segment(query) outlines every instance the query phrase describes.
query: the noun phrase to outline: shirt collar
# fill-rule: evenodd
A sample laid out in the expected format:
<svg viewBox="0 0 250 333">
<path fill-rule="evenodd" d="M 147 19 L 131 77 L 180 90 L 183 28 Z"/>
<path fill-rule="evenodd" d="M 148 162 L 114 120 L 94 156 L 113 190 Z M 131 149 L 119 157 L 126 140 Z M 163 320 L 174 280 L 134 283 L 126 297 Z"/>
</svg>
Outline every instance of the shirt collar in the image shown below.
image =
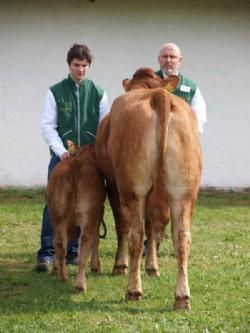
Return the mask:
<svg viewBox="0 0 250 333">
<path fill-rule="evenodd" d="M 164 79 L 168 78 L 168 75 L 161 70 L 162 74 Z M 176 74 L 173 75 L 180 76 L 178 75 L 180 74 L 178 70 Z"/>
<path fill-rule="evenodd" d="M 83 79 L 80 83 L 76 83 L 72 78 L 69 73 L 68 78 L 71 83 L 72 84 L 76 87 L 78 88 L 84 85 L 85 81 L 86 78 Z"/>
</svg>

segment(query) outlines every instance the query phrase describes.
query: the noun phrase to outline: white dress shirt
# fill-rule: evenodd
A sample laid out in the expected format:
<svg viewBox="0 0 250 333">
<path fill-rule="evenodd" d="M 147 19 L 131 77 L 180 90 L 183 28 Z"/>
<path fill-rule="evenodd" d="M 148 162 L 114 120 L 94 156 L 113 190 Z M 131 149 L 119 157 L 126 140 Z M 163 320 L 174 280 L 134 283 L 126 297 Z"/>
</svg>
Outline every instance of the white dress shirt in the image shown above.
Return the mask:
<svg viewBox="0 0 250 333">
<path fill-rule="evenodd" d="M 196 115 L 198 123 L 198 127 L 199 133 L 203 133 L 204 131 L 204 126 L 207 121 L 206 106 L 206 104 L 201 94 L 200 90 L 197 85 L 196 88 L 195 93 L 191 101 L 191 105 L 190 105 L 193 111 Z M 163 72 L 162 71 L 164 78 L 167 78 L 167 75 Z M 178 74 L 179 73 L 175 74 L 178 75 Z"/>
<path fill-rule="evenodd" d="M 191 101 L 191 107 L 192 109 L 196 115 L 198 122 L 198 128 L 200 133 L 203 133 L 204 131 L 204 126 L 207 120 L 206 108 L 206 104 L 204 100 L 198 87 L 198 85 L 195 92 L 195 93 Z"/>
</svg>

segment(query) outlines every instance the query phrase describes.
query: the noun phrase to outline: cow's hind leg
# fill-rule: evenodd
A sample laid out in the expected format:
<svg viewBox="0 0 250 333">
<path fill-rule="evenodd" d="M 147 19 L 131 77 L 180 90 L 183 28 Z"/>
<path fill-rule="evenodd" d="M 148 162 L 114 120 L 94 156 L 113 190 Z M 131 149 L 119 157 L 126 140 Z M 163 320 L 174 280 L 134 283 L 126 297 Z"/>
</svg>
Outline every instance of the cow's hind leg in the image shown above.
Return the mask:
<svg viewBox="0 0 250 333">
<path fill-rule="evenodd" d="M 127 226 L 127 235 L 128 245 L 130 257 L 130 266 L 128 284 L 127 291 L 125 297 L 126 300 L 140 300 L 142 296 L 142 286 L 141 281 L 140 266 L 143 247 L 143 237 L 144 233 L 143 228 L 143 202 L 135 197 L 135 196 L 130 194 L 127 198 L 121 198 L 122 205 L 123 209 L 123 214 L 124 220 Z"/>
<path fill-rule="evenodd" d="M 177 282 L 175 294 L 175 300 L 174 307 L 177 311 L 179 309 L 189 310 L 191 309 L 190 300 L 190 292 L 188 280 L 188 260 L 190 251 L 191 241 L 190 223 L 193 207 L 193 201 L 182 200 L 184 201 L 179 200 L 178 203 L 174 203 L 171 207 L 172 232 L 172 236 L 174 245 L 175 254 L 177 261 Z"/>
<path fill-rule="evenodd" d="M 145 222 L 145 226 L 147 241 L 147 251 L 145 265 L 145 269 L 148 275 L 153 276 L 159 277 L 160 276 L 159 267 L 158 269 L 157 250 L 157 239 L 155 231 L 153 227 L 154 221 L 151 220 L 148 216 Z"/>
<path fill-rule="evenodd" d="M 64 224 L 61 224 L 54 228 L 54 243 L 55 255 L 54 272 L 56 272 L 61 280 L 63 281 L 67 281 L 68 279 L 68 273 L 65 262 L 65 258 L 67 250 L 67 243 L 68 241 L 66 228 Z"/>
<path fill-rule="evenodd" d="M 115 218 L 115 223 L 117 238 L 117 250 L 114 264 L 112 274 L 117 275 L 123 274 L 127 274 L 128 268 L 128 245 L 126 235 L 126 223 L 123 222 L 123 219 L 121 215 L 117 218 Z"/>
<path fill-rule="evenodd" d="M 126 274 L 128 269 L 128 246 L 126 236 L 126 223 L 123 222 L 123 219 L 119 197 L 119 194 L 115 183 L 108 182 L 107 187 L 108 195 L 112 210 L 114 218 L 117 237 L 117 250 L 114 264 L 112 274 L 117 275 Z"/>
<path fill-rule="evenodd" d="M 145 223 L 145 228 L 147 239 L 147 252 L 145 265 L 145 269 L 148 275 L 158 277 L 160 274 L 158 266 L 157 251 L 157 247 L 160 243 L 163 238 L 165 228 L 169 221 L 169 209 L 167 200 L 166 196 L 162 194 L 161 197 L 154 196 L 152 191 L 148 196 L 147 200 L 146 209 L 147 209 L 146 213 L 147 217 Z"/>
</svg>

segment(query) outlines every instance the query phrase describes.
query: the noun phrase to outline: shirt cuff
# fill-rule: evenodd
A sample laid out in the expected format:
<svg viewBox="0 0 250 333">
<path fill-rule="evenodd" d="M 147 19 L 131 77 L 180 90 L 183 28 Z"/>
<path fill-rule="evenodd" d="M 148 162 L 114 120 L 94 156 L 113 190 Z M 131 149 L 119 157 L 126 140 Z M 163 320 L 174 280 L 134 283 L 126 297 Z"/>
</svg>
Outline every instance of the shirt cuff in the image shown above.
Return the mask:
<svg viewBox="0 0 250 333">
<path fill-rule="evenodd" d="M 60 159 L 62 155 L 66 152 L 67 152 L 67 151 L 64 146 L 60 147 L 62 146 L 52 146 L 54 145 L 50 146 L 50 148 L 55 154 L 56 155 L 57 155 Z"/>
</svg>

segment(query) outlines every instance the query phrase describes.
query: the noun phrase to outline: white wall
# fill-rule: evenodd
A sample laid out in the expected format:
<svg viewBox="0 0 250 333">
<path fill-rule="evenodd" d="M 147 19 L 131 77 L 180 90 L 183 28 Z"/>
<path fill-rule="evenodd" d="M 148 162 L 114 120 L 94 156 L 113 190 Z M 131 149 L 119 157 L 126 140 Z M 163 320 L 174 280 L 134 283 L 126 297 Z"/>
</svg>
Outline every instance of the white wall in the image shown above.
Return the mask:
<svg viewBox="0 0 250 333">
<path fill-rule="evenodd" d="M 249 85 L 250 69 L 249 61 L 250 47 L 250 4 L 248 0 L 230 1 L 184 1 L 173 2 L 165 0 L 128 0 L 124 1 L 106 0 L 96 0 L 95 3 L 86 0 L 42 1 L 0 1 L 0 143 L 0 186 L 23 186 L 27 187 L 44 185 L 46 181 L 49 156 L 47 147 L 40 134 L 40 114 L 48 87 L 67 76 L 66 55 L 69 47 L 75 42 L 87 43 L 96 57 L 88 75 L 106 89 L 111 101 L 122 92 L 121 82 L 123 78 L 130 77 L 137 68 L 147 66 L 158 69 L 157 58 L 158 50 L 163 43 L 169 41 L 177 43 L 182 49 L 184 60 L 182 72 L 197 82 L 207 102 L 208 112 L 208 123 L 202 136 L 204 163 L 202 186 L 231 187 L 250 187 L 250 155 L 249 151 L 250 139 Z"/>
</svg>

